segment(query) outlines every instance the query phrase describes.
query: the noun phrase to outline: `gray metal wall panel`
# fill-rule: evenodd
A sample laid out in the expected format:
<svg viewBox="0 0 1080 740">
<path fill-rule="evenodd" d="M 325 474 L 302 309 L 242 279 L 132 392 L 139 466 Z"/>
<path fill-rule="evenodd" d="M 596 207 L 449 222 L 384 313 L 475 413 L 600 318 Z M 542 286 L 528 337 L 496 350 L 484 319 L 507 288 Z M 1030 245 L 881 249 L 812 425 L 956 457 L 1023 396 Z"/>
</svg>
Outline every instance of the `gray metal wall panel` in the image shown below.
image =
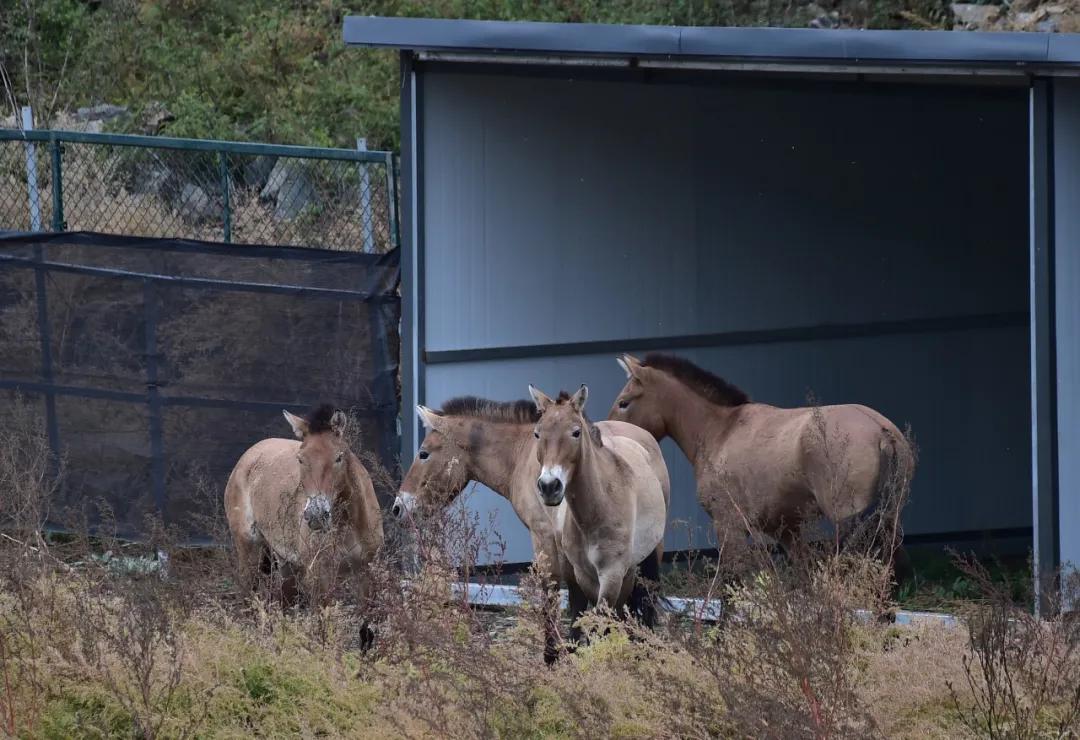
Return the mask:
<svg viewBox="0 0 1080 740">
<path fill-rule="evenodd" d="M 427 72 L 425 83 L 425 132 L 427 350 L 679 335 L 1026 309 L 1025 270 L 1026 225 L 1014 207 L 1026 198 L 1026 104 L 1022 91 L 904 86 L 668 85 Z M 964 131 L 964 145 L 957 146 L 949 131 Z M 562 308 L 572 306 L 581 318 L 573 321 Z"/>
<path fill-rule="evenodd" d="M 757 400 L 784 406 L 805 405 L 809 391 L 822 403 L 862 402 L 879 409 L 902 427 L 911 424 L 922 453 L 911 504 L 905 514 L 905 530 L 912 534 L 1025 526 L 1031 523 L 1029 484 L 1030 449 L 1027 434 L 1029 411 L 1024 392 L 1028 368 L 1025 354 L 1014 350 L 1027 342 L 1025 329 L 1007 329 L 700 350 L 674 350 L 720 373 L 749 392 Z M 550 393 L 587 383 L 590 388 L 589 416 L 603 420 L 626 378 L 610 355 L 590 355 L 549 360 L 517 360 L 436 365 L 427 367 L 427 394 L 433 405 L 465 392 L 505 400 L 526 397 L 529 382 Z M 668 521 L 688 520 L 696 532 L 694 544 L 699 545 L 710 521 L 696 501 L 693 473 L 681 452 L 668 440 L 663 447 L 672 477 L 673 503 Z M 666 545 L 670 550 L 686 548 L 688 530 L 682 526 L 669 529 Z M 497 497 L 490 493 L 471 502 L 478 511 L 486 512 Z M 1002 398 L 1002 387 L 1020 388 L 1019 404 Z"/>
<path fill-rule="evenodd" d="M 1059 537 L 1061 562 L 1080 566 L 1080 83 L 1062 80 L 1054 82 L 1055 224 L 1055 272 L 1057 359 Z"/>
<path fill-rule="evenodd" d="M 424 187 L 426 350 L 438 350 L 648 337 L 1027 310 L 1026 201 L 1026 97 L 1012 90 L 914 87 L 751 85 L 645 85 L 626 82 L 447 73 L 425 72 Z M 864 402 L 913 427 L 923 452 L 907 529 L 916 534 L 1031 524 L 1027 330 L 1020 328 L 739 347 L 684 352 L 770 402 L 797 406 L 811 389 L 823 402 Z M 602 418 L 621 383 L 621 373 L 609 355 L 436 365 L 425 368 L 426 402 L 432 406 L 462 392 L 504 399 L 523 397 L 528 381 L 550 390 L 590 383 L 594 417 Z M 708 525 L 694 497 L 690 467 L 669 441 L 665 447 L 676 494 L 671 517 Z M 511 512 L 489 491 L 470 499 L 477 511 L 497 510 L 515 561 L 529 546 Z M 667 547 L 686 547 L 685 532 L 671 531 Z M 964 147 L 957 147 L 947 132 L 964 130 Z"/>
</svg>

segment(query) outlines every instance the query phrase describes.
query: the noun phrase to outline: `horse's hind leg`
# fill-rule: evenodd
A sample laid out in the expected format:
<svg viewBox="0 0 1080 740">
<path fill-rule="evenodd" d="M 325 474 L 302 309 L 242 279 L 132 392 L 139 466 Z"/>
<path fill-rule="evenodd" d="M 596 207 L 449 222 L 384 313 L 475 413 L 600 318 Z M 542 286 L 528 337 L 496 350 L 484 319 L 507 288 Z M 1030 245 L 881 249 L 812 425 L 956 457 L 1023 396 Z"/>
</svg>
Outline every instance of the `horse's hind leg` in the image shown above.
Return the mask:
<svg viewBox="0 0 1080 740">
<path fill-rule="evenodd" d="M 234 537 L 237 560 L 237 575 L 241 588 L 246 592 L 255 589 L 260 572 L 263 572 L 264 561 L 268 559 L 269 554 L 262 542 L 253 538 L 241 537 Z"/>
</svg>

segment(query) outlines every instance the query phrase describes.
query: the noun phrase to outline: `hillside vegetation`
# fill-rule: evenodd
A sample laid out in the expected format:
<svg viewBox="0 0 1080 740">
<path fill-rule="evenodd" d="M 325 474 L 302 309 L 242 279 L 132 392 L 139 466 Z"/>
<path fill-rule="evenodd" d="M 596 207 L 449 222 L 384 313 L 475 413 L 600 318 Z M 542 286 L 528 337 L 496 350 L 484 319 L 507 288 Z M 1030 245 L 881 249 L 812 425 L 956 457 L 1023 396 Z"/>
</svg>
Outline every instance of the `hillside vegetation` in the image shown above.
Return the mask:
<svg viewBox="0 0 1080 740">
<path fill-rule="evenodd" d="M 4 97 L 0 119 L 27 103 L 34 105 L 39 126 L 51 121 L 56 112 L 104 102 L 128 106 L 135 115 L 112 126 L 121 130 L 172 135 L 351 147 L 356 136 L 367 136 L 371 147 L 397 147 L 397 60 L 395 52 L 344 48 L 341 20 L 349 14 L 648 24 L 806 26 L 811 23 L 876 28 L 951 27 L 952 13 L 944 0 L 691 0 L 370 0 L 366 2 L 331 0 L 0 0 L 0 73 Z"/>
</svg>

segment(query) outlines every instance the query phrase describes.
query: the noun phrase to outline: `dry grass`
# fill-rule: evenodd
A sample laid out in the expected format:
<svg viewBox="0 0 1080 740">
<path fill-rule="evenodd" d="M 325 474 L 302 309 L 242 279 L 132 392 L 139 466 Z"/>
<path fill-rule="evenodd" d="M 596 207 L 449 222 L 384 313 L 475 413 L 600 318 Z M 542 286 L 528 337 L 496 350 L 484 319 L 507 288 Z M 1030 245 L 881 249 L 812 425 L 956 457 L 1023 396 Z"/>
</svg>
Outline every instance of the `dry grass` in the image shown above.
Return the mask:
<svg viewBox="0 0 1080 740">
<path fill-rule="evenodd" d="M 405 533 L 412 545 L 386 548 L 371 576 L 371 599 L 359 601 L 349 589 L 323 607 L 283 608 L 269 590 L 238 591 L 234 559 L 225 551 L 197 552 L 173 548 L 169 532 L 152 522 L 153 546 L 171 553 L 168 572 L 139 572 L 96 556 L 105 551 L 130 552 L 104 531 L 88 532 L 62 543 L 40 537 L 40 522 L 56 482 L 43 433 L 27 411 L 22 429 L 8 428 L 3 448 L 18 451 L 0 458 L 5 535 L 0 559 L 0 735 L 29 738 L 108 737 L 159 738 L 206 737 L 689 737 L 978 737 L 970 728 L 985 677 L 964 670 L 983 647 L 965 628 L 907 627 L 857 620 L 852 607 L 872 607 L 881 592 L 882 565 L 874 558 L 848 552 L 775 560 L 761 550 L 758 575 L 718 586 L 716 573 L 707 588 L 725 594 L 732 616 L 719 626 L 671 616 L 652 632 L 610 613 L 583 617 L 587 640 L 549 669 L 543 664 L 543 590 L 535 577 L 525 579 L 527 602 L 502 629 L 492 629 L 490 615 L 470 608 L 453 591 L 489 547 L 492 535 L 485 524 L 456 508 Z M 1068 698 L 1054 694 L 1034 711 L 1041 728 L 1067 716 Z M 1074 651 L 1054 666 L 1054 677 L 1068 680 L 1078 668 Z M 373 649 L 362 650 L 361 625 L 369 621 L 377 630 Z M 221 517 L 207 502 L 208 517 Z"/>
</svg>

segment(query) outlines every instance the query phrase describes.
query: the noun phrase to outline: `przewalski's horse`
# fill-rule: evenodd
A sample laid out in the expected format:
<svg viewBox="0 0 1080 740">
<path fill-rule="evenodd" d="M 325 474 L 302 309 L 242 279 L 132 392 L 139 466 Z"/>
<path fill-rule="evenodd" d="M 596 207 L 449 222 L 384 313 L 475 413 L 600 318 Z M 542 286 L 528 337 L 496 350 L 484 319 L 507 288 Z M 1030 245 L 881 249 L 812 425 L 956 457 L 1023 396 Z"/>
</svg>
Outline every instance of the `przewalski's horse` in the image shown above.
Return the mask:
<svg viewBox="0 0 1080 740">
<path fill-rule="evenodd" d="M 383 543 L 381 514 L 369 474 L 345 442 L 346 415 L 325 405 L 303 418 L 283 412 L 298 440 L 271 438 L 260 441 L 242 455 L 230 475 L 224 495 L 226 513 L 244 577 L 251 578 L 270 560 L 282 570 L 284 598 L 294 600 L 298 580 L 303 577 L 323 599 L 328 596 L 338 579 L 354 578 L 361 600 L 369 595 L 370 581 L 364 572 Z"/>
<path fill-rule="evenodd" d="M 540 473 L 534 431 L 540 415 L 532 401 L 501 402 L 473 397 L 460 397 L 449 400 L 437 411 L 418 405 L 417 413 L 427 431 L 416 456 L 405 475 L 391 511 L 396 518 L 403 519 L 420 510 L 438 510 L 450 504 L 471 481 L 477 481 L 507 499 L 530 533 L 534 555 L 546 565 L 545 580 L 557 584 L 563 579 L 555 537 L 555 511 L 542 505 L 537 496 L 536 483 Z M 647 432 L 635 426 L 616 421 L 596 424 L 604 438 L 620 436 L 638 440 L 645 446 L 653 441 Z M 551 663 L 557 656 L 557 632 L 555 614 L 546 620 L 545 661 Z M 657 447 L 649 463 L 666 476 L 663 458 Z"/>
<path fill-rule="evenodd" d="M 625 353 L 618 360 L 628 377 L 608 416 L 641 426 L 659 440 L 671 435 L 693 466 L 699 499 L 715 523 L 720 551 L 737 559 L 744 551 L 748 529 L 760 531 L 789 546 L 806 522 L 826 517 L 840 531 L 878 503 L 886 485 L 906 485 L 914 469 L 914 455 L 906 439 L 889 419 L 867 407 L 853 404 L 788 409 L 752 402 L 743 391 L 682 358 L 653 353 L 641 361 Z"/>
<path fill-rule="evenodd" d="M 563 391 L 555 401 L 530 385 L 529 390 L 541 415 L 534 432 L 540 473 L 535 482 L 537 496 L 548 508 L 556 508 L 556 537 L 574 619 L 591 604 L 620 609 L 630 600 L 640 565 L 642 578 L 657 581 L 671 488 L 666 466 L 657 467 L 650 461 L 663 458 L 657 443 L 651 436 L 627 437 L 606 435 L 583 414 L 589 391 L 584 384 L 572 397 Z M 652 627 L 656 620 L 652 596 L 646 592 L 644 602 L 636 607 L 642 622 Z"/>
</svg>

